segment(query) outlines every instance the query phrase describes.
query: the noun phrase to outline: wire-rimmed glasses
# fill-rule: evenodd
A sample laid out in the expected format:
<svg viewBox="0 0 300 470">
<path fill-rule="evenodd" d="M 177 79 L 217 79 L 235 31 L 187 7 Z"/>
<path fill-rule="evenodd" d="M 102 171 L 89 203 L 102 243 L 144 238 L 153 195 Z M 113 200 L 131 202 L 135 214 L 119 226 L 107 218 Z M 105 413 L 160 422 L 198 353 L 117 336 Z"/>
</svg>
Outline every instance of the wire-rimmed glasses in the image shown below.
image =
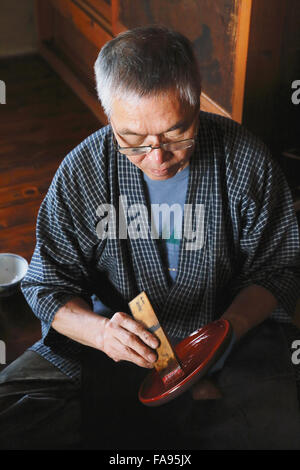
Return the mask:
<svg viewBox="0 0 300 470">
<path fill-rule="evenodd" d="M 154 146 L 150 145 L 146 146 L 132 147 L 121 147 L 116 141 L 117 148 L 121 153 L 127 156 L 134 157 L 138 157 L 144 155 L 146 155 L 155 149 L 161 148 L 166 151 L 172 151 L 170 152 L 182 150 L 189 148 L 193 146 L 195 142 L 195 138 L 189 138 L 191 139 L 186 139 L 178 141 L 169 142 L 161 143 L 160 145 Z"/>
</svg>

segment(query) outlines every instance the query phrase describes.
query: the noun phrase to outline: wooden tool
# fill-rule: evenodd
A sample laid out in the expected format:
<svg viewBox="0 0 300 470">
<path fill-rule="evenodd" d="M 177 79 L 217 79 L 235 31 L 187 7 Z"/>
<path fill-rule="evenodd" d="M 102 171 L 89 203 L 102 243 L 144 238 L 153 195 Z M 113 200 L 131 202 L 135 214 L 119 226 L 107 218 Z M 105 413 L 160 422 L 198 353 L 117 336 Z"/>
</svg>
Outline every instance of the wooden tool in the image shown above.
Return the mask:
<svg viewBox="0 0 300 470">
<path fill-rule="evenodd" d="M 212 322 L 197 330 L 179 342 L 173 349 L 155 314 L 145 292 L 142 292 L 128 304 L 135 319 L 140 322 L 150 331 L 156 335 L 160 342 L 157 352 L 158 356 L 155 366 L 148 374 L 141 385 L 139 391 L 139 400 L 144 404 L 148 406 L 159 406 L 170 401 L 186 391 L 201 378 L 206 375 L 226 349 L 230 342 L 232 334 L 232 328 L 229 321 L 224 319 L 219 319 Z"/>
<path fill-rule="evenodd" d="M 184 372 L 176 355 L 164 331 L 163 330 L 155 313 L 145 292 L 142 292 L 129 303 L 132 314 L 136 320 L 142 323 L 144 327 L 154 334 L 159 339 L 160 344 L 156 351 L 158 355 L 158 358 L 154 365 L 158 373 L 165 384 L 177 379 L 181 376 L 184 376 Z"/>
</svg>

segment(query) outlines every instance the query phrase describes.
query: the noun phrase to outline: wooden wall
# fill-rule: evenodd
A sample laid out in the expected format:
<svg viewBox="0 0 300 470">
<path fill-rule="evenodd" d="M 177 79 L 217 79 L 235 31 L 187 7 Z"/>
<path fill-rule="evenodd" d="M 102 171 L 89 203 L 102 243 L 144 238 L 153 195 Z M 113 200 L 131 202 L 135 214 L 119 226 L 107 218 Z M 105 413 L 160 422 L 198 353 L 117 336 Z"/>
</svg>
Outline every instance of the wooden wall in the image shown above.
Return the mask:
<svg viewBox="0 0 300 470">
<path fill-rule="evenodd" d="M 17 55 L 35 52 L 37 51 L 37 34 L 34 15 L 34 0 L 0 0 L 0 58 Z"/>
<path fill-rule="evenodd" d="M 300 0 L 194 0 L 36 0 L 39 37 L 39 49 L 44 56 L 79 95 L 104 124 L 106 119 L 97 100 L 93 72 L 93 66 L 97 53 L 104 43 L 121 31 L 140 25 L 158 23 L 180 30 L 193 41 L 202 71 L 203 83 L 202 109 L 222 114 L 241 122 L 269 145 L 275 156 L 279 158 L 283 151 L 299 144 L 297 117 L 299 110 L 291 102 L 291 82 L 300 77 L 300 42 L 299 38 L 300 24 Z"/>
</svg>

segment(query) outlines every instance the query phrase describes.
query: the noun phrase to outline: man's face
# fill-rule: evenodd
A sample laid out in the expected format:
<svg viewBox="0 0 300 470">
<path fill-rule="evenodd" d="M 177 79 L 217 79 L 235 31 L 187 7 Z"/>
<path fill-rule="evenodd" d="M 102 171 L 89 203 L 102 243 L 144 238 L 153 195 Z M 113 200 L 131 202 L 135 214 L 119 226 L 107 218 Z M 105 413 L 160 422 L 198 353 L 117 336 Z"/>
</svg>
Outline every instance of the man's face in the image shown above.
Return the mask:
<svg viewBox="0 0 300 470">
<path fill-rule="evenodd" d="M 120 147 L 137 147 L 150 145 L 157 146 L 162 143 L 183 140 L 193 138 L 197 129 L 199 110 L 182 105 L 175 92 L 171 91 L 156 96 L 132 99 L 117 99 L 113 101 L 110 121 L 117 141 Z M 187 166 L 193 151 L 193 147 L 177 151 L 167 151 L 161 148 L 153 149 L 150 153 L 132 157 L 123 155 L 127 158 L 150 178 L 154 180 L 164 180 L 170 178 Z"/>
</svg>

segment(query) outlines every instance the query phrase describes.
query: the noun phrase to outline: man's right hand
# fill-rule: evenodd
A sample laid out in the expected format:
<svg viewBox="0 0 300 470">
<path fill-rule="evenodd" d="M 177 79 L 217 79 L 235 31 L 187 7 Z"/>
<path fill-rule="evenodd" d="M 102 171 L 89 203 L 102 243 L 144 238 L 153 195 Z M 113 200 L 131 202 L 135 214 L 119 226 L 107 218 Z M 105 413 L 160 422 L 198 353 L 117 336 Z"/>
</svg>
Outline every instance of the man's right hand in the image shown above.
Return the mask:
<svg viewBox="0 0 300 470">
<path fill-rule="evenodd" d="M 123 312 L 118 312 L 110 319 L 95 313 L 84 299 L 75 296 L 57 311 L 53 320 L 52 326 L 55 330 L 81 344 L 101 350 L 116 362 L 124 360 L 132 362 L 142 367 L 149 368 L 153 368 L 158 354 L 153 350 L 159 346 L 159 342 L 157 338 L 138 322 L 129 315 Z"/>
<path fill-rule="evenodd" d="M 136 365 L 147 368 L 154 368 L 154 363 L 157 359 L 157 354 L 154 350 L 160 345 L 158 339 L 143 326 L 126 313 L 122 312 L 115 313 L 111 319 L 106 319 L 102 334 L 102 345 L 101 349 L 112 359 L 117 362 L 124 360 L 135 363 Z"/>
</svg>

